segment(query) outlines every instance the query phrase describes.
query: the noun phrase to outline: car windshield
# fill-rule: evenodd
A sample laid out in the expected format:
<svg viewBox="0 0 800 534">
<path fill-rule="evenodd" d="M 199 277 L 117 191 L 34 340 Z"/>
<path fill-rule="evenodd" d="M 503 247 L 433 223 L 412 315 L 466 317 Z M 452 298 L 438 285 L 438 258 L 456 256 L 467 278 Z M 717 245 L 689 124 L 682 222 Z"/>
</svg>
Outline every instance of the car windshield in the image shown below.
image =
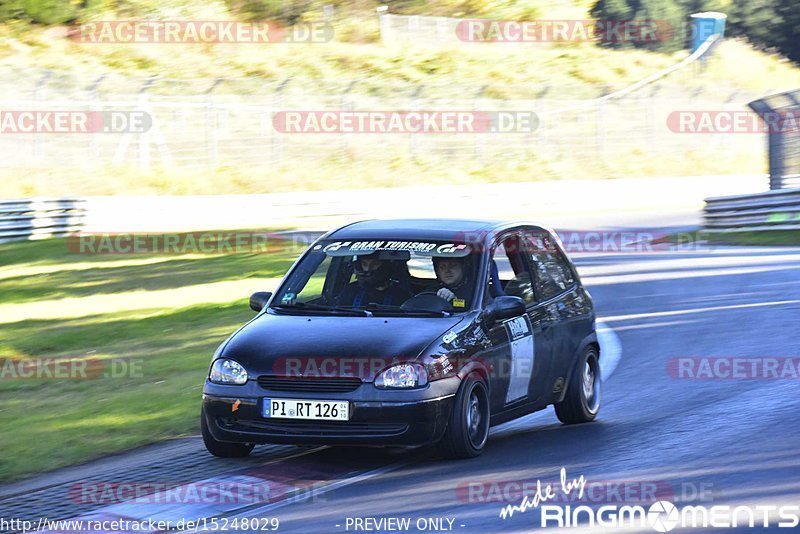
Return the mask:
<svg viewBox="0 0 800 534">
<path fill-rule="evenodd" d="M 474 300 L 479 254 L 468 244 L 440 241 L 387 240 L 344 241 L 330 240 L 318 242 L 296 267 L 280 288 L 271 307 L 278 312 L 295 313 L 323 313 L 357 315 L 418 315 L 445 316 L 469 310 Z"/>
</svg>

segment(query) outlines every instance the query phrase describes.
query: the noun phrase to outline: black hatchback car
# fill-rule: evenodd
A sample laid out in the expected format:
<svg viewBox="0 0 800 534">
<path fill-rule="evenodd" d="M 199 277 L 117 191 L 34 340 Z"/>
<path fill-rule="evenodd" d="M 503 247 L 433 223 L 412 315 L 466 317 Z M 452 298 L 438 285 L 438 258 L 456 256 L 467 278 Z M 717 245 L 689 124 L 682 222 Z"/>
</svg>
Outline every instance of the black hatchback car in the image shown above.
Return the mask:
<svg viewBox="0 0 800 534">
<path fill-rule="evenodd" d="M 592 421 L 599 411 L 601 394 L 600 353 L 592 301 L 554 232 L 532 224 L 439 219 L 435 220 L 377 220 L 354 223 L 328 233 L 311 245 L 285 276 L 276 292 L 252 294 L 249 306 L 259 313 L 217 348 L 204 386 L 201 425 L 205 444 L 210 453 L 224 457 L 245 456 L 259 443 L 410 446 L 437 443 L 448 457 L 473 457 L 483 452 L 490 427 L 553 405 L 558 419 L 567 424 Z"/>
</svg>

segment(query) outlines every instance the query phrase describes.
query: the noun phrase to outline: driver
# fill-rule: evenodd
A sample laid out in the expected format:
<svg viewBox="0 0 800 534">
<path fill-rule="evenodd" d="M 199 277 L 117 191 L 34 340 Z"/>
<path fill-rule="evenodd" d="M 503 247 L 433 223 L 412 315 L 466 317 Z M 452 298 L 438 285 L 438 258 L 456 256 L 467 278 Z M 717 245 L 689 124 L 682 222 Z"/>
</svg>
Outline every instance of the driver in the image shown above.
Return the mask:
<svg viewBox="0 0 800 534">
<path fill-rule="evenodd" d="M 435 272 L 440 285 L 436 292 L 437 296 L 451 303 L 452 307 L 456 310 L 464 310 L 468 308 L 472 294 L 471 286 L 468 275 L 467 258 L 445 257 L 434 257 L 432 259 Z"/>
<path fill-rule="evenodd" d="M 356 281 L 347 285 L 337 298 L 337 305 L 343 306 L 360 307 L 372 303 L 398 306 L 412 296 L 411 292 L 401 288 L 397 280 L 390 278 L 390 266 L 389 262 L 379 259 L 378 251 L 369 255 L 355 256 L 352 262 L 352 266 L 356 276 Z"/>
</svg>

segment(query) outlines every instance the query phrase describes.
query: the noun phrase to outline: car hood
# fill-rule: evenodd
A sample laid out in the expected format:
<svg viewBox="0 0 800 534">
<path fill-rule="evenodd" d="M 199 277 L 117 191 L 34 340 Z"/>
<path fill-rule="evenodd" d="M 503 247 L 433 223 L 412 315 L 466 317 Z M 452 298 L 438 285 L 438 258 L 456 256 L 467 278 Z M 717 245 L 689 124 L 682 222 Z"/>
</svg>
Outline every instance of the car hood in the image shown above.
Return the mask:
<svg viewBox="0 0 800 534">
<path fill-rule="evenodd" d="M 407 361 L 416 359 L 428 345 L 462 321 L 464 316 L 426 318 L 412 317 L 358 317 L 291 315 L 263 313 L 233 335 L 223 348 L 219 356 L 235 360 L 243 365 L 251 377 L 260 375 L 317 376 L 356 376 L 366 381 L 372 381 L 376 373 L 395 361 Z"/>
</svg>

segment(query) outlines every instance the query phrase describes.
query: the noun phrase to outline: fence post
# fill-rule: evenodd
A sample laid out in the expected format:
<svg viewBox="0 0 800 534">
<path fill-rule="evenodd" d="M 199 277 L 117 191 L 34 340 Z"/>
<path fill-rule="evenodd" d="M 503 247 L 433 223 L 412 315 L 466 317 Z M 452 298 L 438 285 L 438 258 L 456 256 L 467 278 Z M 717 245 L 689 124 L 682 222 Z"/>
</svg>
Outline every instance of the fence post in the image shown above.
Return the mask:
<svg viewBox="0 0 800 534">
<path fill-rule="evenodd" d="M 437 17 L 436 22 L 436 36 L 437 43 L 441 43 L 445 42 L 449 40 L 450 32 L 448 32 L 449 23 L 449 19 L 446 17 Z"/>
<path fill-rule="evenodd" d="M 283 146 L 283 139 L 274 126 L 275 113 L 281 110 L 283 103 L 283 91 L 292 78 L 288 77 L 279 85 L 273 94 L 272 124 L 271 145 L 271 154 L 273 163 L 280 163 L 282 158 Z"/>
<path fill-rule="evenodd" d="M 214 102 L 214 91 L 218 85 L 222 82 L 222 78 L 216 78 L 214 82 L 209 89 L 205 92 L 206 106 L 206 163 L 215 169 L 218 165 L 218 140 L 217 117 L 217 111 Z"/>
<path fill-rule="evenodd" d="M 547 147 L 549 140 L 548 132 L 550 130 L 544 122 L 551 120 L 549 114 L 547 113 L 549 107 L 547 101 L 543 99 L 547 95 L 551 88 L 550 86 L 546 86 L 534 97 L 539 116 L 539 122 L 537 126 L 535 139 L 536 141 L 536 145 L 540 150 Z"/>
<path fill-rule="evenodd" d="M 486 134 L 483 134 L 476 132 L 473 137 L 474 141 L 474 156 L 482 161 L 484 161 L 486 149 L 485 147 L 486 143 Z M 488 87 L 488 84 L 481 87 L 476 94 L 473 100 L 473 112 L 481 111 L 480 100 Z"/>
<path fill-rule="evenodd" d="M 352 101 L 348 101 L 346 98 L 355 85 L 361 80 L 355 79 L 349 84 L 340 96 L 340 110 L 346 112 L 353 111 L 354 106 Z M 352 141 L 352 134 L 342 134 L 342 150 L 349 152 Z"/>
<path fill-rule="evenodd" d="M 406 32 L 405 39 L 402 40 L 408 42 L 418 42 L 422 39 L 419 38 L 421 22 L 421 17 L 418 15 L 412 15 L 407 18 Z"/>
<path fill-rule="evenodd" d="M 390 16 L 388 12 L 388 6 L 383 5 L 376 8 L 377 13 L 379 18 L 379 28 L 380 38 L 382 42 L 390 40 Z"/>
<path fill-rule="evenodd" d="M 34 92 L 34 96 L 37 102 L 44 102 L 44 86 L 48 80 L 52 77 L 52 71 L 46 70 L 44 74 L 37 83 Z M 44 155 L 43 144 L 43 137 L 41 133 L 36 133 L 34 139 L 34 159 L 38 161 L 42 159 Z"/>
<path fill-rule="evenodd" d="M 598 99 L 595 109 L 595 149 L 597 159 L 605 163 L 605 142 L 606 136 L 604 130 L 606 114 L 605 104 L 605 100 Z M 603 97 L 608 93 L 608 88 L 606 85 L 603 90 Z"/>
<path fill-rule="evenodd" d="M 412 111 L 420 111 L 419 96 L 423 91 L 425 86 L 423 84 L 419 84 L 411 97 L 411 107 L 410 105 Z M 417 146 L 418 142 L 417 140 L 418 136 L 414 134 L 406 134 L 410 137 L 409 142 L 409 151 L 412 156 L 417 156 Z"/>
<path fill-rule="evenodd" d="M 89 108 L 90 113 L 101 110 L 100 109 L 98 94 L 98 88 L 107 76 L 107 74 L 102 74 L 89 86 L 88 91 L 90 99 Z M 89 159 L 98 156 L 98 132 L 93 132 L 89 135 L 88 154 Z"/>
<path fill-rule="evenodd" d="M 140 134 L 139 139 L 139 145 L 138 160 L 140 169 L 145 170 L 149 170 L 151 164 L 150 149 L 150 140 L 152 125 L 150 129 Z M 152 108 L 149 105 L 147 92 L 159 76 L 150 76 L 140 90 L 138 101 L 138 109 L 146 113 Z M 151 113 L 151 120 L 154 121 Z"/>
</svg>

